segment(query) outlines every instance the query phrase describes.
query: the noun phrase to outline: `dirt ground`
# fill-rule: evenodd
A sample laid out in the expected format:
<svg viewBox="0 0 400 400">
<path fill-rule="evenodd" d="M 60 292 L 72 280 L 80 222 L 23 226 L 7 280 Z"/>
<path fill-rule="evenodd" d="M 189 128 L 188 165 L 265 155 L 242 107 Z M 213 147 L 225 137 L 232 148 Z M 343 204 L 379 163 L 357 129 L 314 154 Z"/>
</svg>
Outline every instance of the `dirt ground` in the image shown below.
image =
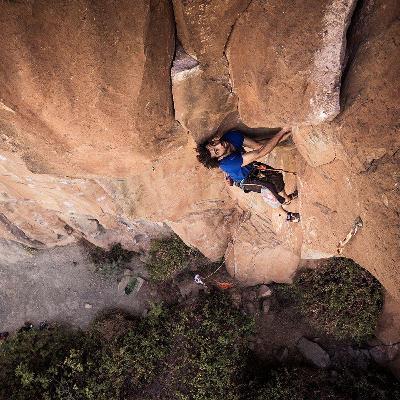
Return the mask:
<svg viewBox="0 0 400 400">
<path fill-rule="evenodd" d="M 118 279 L 99 275 L 86 250 L 82 245 L 77 244 L 48 250 L 40 250 L 8 263 L 0 260 L 0 331 L 7 331 L 12 332 L 20 327 L 27 321 L 36 324 L 44 320 L 53 321 L 58 321 L 82 327 L 86 327 L 99 311 L 105 309 L 120 308 L 134 314 L 141 314 L 147 309 L 149 300 L 156 301 L 158 297 L 157 291 L 146 282 L 142 286 L 138 295 L 127 295 L 118 291 Z M 132 265 L 138 260 L 132 260 L 128 267 L 134 269 L 139 266 Z"/>
</svg>

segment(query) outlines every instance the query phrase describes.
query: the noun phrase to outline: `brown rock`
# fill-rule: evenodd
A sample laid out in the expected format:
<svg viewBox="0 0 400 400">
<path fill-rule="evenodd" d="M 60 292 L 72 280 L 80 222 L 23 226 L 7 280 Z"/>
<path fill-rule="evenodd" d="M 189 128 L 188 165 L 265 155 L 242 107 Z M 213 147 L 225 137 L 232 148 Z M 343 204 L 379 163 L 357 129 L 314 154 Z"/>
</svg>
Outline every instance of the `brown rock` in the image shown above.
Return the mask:
<svg viewBox="0 0 400 400">
<path fill-rule="evenodd" d="M 198 142 L 208 137 L 215 132 L 227 114 L 236 110 L 237 104 L 236 98 L 228 86 L 211 78 L 199 67 L 177 73 L 173 76 L 173 94 L 175 110 L 175 117 L 181 124 L 185 128 L 190 131 L 196 142 Z"/>
<path fill-rule="evenodd" d="M 354 0 L 344 1 L 334 0 L 316 1 L 299 0 L 289 3 L 283 0 L 266 3 L 260 0 L 254 0 L 237 22 L 230 39 L 227 50 L 233 87 L 239 98 L 239 110 L 244 123 L 253 126 L 278 126 L 320 122 L 333 119 L 339 113 L 339 85 L 344 55 L 345 33 L 355 4 Z"/>
<path fill-rule="evenodd" d="M 396 230 L 392 228 L 397 224 L 399 204 L 396 194 L 398 184 L 397 179 L 399 162 L 398 151 L 400 144 L 398 136 L 392 134 L 398 130 L 396 117 L 400 104 L 397 94 L 400 89 L 399 84 L 400 68 L 397 61 L 400 46 L 392 39 L 400 35 L 400 23 L 394 22 L 378 36 L 372 36 L 368 42 L 361 45 L 347 73 L 344 93 L 345 109 L 337 120 L 319 127 L 312 127 L 312 131 L 321 129 L 318 137 L 336 137 L 335 141 L 339 141 L 339 158 L 333 159 L 331 149 L 317 157 L 312 150 L 305 158 L 314 161 L 311 165 L 319 164 L 324 158 L 330 162 L 315 168 L 303 166 L 298 175 L 300 185 L 302 222 L 304 237 L 302 251 L 302 258 L 334 255 L 339 241 L 343 240 L 352 228 L 356 218 L 361 217 L 364 226 L 359 232 L 344 248 L 343 255 L 353 259 L 377 277 L 394 298 L 399 298 L 400 281 L 397 272 L 400 255 Z"/>
<path fill-rule="evenodd" d="M 191 213 L 176 222 L 169 222 L 169 226 L 182 238 L 182 240 L 198 249 L 207 257 L 213 261 L 219 261 L 224 255 L 230 239 L 230 225 L 233 219 L 231 210 L 215 209 L 201 211 Z"/>
<path fill-rule="evenodd" d="M 210 68 L 210 75 L 222 77 L 227 74 L 225 54 L 225 48 L 233 27 L 240 14 L 244 11 L 252 0 L 225 0 L 221 1 L 217 0 L 213 0 L 205 2 L 201 0 L 193 0 L 189 2 L 182 0 L 173 0 L 176 24 L 179 39 L 187 52 L 194 57 L 204 66 Z"/>
<path fill-rule="evenodd" d="M 240 220 L 232 228 L 232 232 L 233 242 L 229 244 L 225 257 L 227 270 L 233 276 L 249 285 L 253 285 L 262 282 L 291 282 L 291 278 L 299 263 L 300 258 L 298 254 L 299 249 L 297 240 L 291 241 L 291 235 L 295 236 L 293 231 L 301 228 L 296 224 L 289 225 L 282 213 L 280 217 L 277 210 L 271 211 L 271 209 L 265 205 L 260 205 L 262 212 L 257 212 L 257 207 L 253 207 L 251 216 L 249 220 Z M 277 215 L 271 215 L 274 219 L 267 217 L 268 213 L 272 213 Z"/>
<path fill-rule="evenodd" d="M 171 145 L 183 144 L 186 137 L 174 120 L 171 91 L 170 70 L 175 44 L 172 7 L 167 0 L 135 2 L 125 0 L 117 3 L 102 0 L 92 3 L 62 1 L 55 3 L 44 1 L 11 3 L 3 1 L 0 6 L 0 27 L 5 39 L 0 45 L 0 57 L 4 63 L 0 73 L 1 99 L 0 118 L 3 134 L 8 145 L 22 154 L 30 169 L 38 172 L 74 176 L 93 173 L 108 176 L 125 176 L 145 164 L 146 159 L 169 150 Z"/>
<path fill-rule="evenodd" d="M 297 128 L 293 136 L 297 149 L 311 167 L 317 167 L 331 162 L 338 158 L 341 158 L 344 151 L 341 144 L 333 134 L 328 124 L 326 130 L 323 123 L 314 127 L 312 126 L 308 126 Z"/>
<path fill-rule="evenodd" d="M 61 1 L 54 5 L 41 0 L 34 2 L 3 2 L 0 6 L 0 25 L 5 39 L 0 44 L 1 69 L 0 130 L 0 238 L 33 247 L 65 245 L 83 237 L 102 247 L 118 241 L 126 248 L 145 252 L 152 237 L 167 232 L 166 222 L 188 242 L 215 260 L 225 252 L 229 272 L 249 285 L 272 281 L 289 282 L 301 258 L 320 258 L 336 254 L 336 246 L 347 234 L 358 216 L 365 223 L 361 231 L 345 246 L 343 256 L 351 257 L 374 274 L 395 298 L 399 298 L 398 249 L 398 168 L 400 162 L 398 132 L 399 88 L 398 37 L 400 33 L 397 1 L 366 1 L 359 7 L 349 33 L 348 64 L 342 79 L 342 113 L 329 122 L 338 113 L 338 93 L 343 61 L 343 38 L 354 1 L 266 2 L 259 0 L 226 2 L 174 1 L 179 35 L 187 52 L 198 59 L 199 67 L 183 53 L 182 63 L 173 73 L 177 117 L 198 141 L 220 124 L 225 113 L 236 109 L 236 94 L 241 118 L 252 128 L 297 123 L 293 139 L 299 148 L 275 149 L 268 159 L 273 166 L 298 170 L 297 179 L 285 177 L 290 191 L 298 186 L 300 198 L 289 206 L 301 210 L 302 224 L 287 224 L 279 211 L 269 209 L 258 194 L 245 194 L 237 188 L 225 189 L 220 171 L 208 171 L 196 162 L 194 141 L 174 119 L 170 73 L 175 40 L 171 5 L 165 0 L 150 0 L 140 3 L 99 1 L 90 3 Z M 228 48 L 233 88 L 232 92 L 225 55 Z M 232 126 L 244 126 L 237 117 Z"/>
</svg>

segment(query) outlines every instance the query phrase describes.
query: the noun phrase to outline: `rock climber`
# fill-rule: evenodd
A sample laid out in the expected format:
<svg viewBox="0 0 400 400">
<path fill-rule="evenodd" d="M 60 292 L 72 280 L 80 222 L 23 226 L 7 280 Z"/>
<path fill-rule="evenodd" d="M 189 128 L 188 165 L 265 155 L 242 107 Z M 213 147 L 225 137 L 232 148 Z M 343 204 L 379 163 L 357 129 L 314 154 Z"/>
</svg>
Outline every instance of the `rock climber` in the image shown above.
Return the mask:
<svg viewBox="0 0 400 400">
<path fill-rule="evenodd" d="M 224 172 L 227 179 L 230 183 L 240 187 L 246 192 L 253 191 L 261 193 L 266 201 L 274 207 L 280 207 L 285 214 L 287 221 L 296 222 L 300 222 L 300 215 L 297 213 L 286 211 L 282 206 L 290 203 L 297 195 L 297 191 L 288 195 L 285 190 L 282 172 L 257 161 L 271 152 L 279 143 L 287 138 L 291 133 L 291 129 L 286 127 L 280 130 L 277 134 L 267 141 L 261 143 L 245 136 L 242 132 L 234 130 L 229 131 L 221 136 L 217 135 L 197 145 L 197 158 L 207 169 L 219 167 Z M 244 147 L 251 150 L 245 151 Z M 269 196 L 272 201 L 267 201 Z"/>
</svg>

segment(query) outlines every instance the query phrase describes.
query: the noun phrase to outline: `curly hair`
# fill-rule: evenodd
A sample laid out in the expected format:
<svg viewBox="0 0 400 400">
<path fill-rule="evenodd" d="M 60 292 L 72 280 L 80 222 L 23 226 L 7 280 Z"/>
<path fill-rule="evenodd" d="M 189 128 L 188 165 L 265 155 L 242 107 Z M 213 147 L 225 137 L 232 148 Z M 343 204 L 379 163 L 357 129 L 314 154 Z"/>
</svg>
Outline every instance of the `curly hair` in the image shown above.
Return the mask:
<svg viewBox="0 0 400 400">
<path fill-rule="evenodd" d="M 199 162 L 203 164 L 207 169 L 215 168 L 219 166 L 219 162 L 217 158 L 213 158 L 210 153 L 206 146 L 209 144 L 209 141 L 204 141 L 204 142 L 197 144 L 196 150 L 198 154 L 197 153 L 197 158 Z"/>
</svg>

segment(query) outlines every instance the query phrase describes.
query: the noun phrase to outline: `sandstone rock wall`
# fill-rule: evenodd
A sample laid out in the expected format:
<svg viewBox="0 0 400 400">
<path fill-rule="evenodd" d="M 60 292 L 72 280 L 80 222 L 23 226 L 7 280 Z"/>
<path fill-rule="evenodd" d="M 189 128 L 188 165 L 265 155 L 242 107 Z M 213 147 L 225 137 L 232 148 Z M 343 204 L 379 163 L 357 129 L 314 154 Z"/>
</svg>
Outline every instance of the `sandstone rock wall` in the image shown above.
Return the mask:
<svg viewBox="0 0 400 400">
<path fill-rule="evenodd" d="M 170 66 L 174 55 L 175 31 L 172 9 L 167 0 L 127 1 L 50 1 L 2 2 L 0 6 L 0 26 L 4 39 L 0 46 L 1 71 L 0 80 L 2 106 L 0 110 L 2 123 L 3 138 L 24 158 L 30 169 L 36 172 L 75 176 L 94 174 L 108 176 L 127 176 L 134 169 L 168 151 L 174 145 L 186 143 L 186 132 L 175 122 L 171 92 Z"/>
<path fill-rule="evenodd" d="M 356 9 L 354 0 L 292 1 L 237 0 L 233 1 L 168 0 L 47 2 L 36 1 L 0 3 L 0 27 L 5 39 L 0 44 L 0 235 L 5 255 L 13 251 L 16 242 L 33 248 L 66 244 L 83 237 L 103 247 L 118 240 L 131 249 L 145 248 L 151 236 L 168 232 L 166 224 L 185 240 L 215 261 L 225 255 L 229 272 L 246 283 L 275 281 L 288 282 L 302 260 L 335 255 L 338 242 L 346 236 L 359 216 L 365 225 L 342 253 L 356 260 L 380 279 L 393 297 L 399 298 L 398 255 L 399 75 L 399 9 L 397 0 L 361 2 Z M 238 127 L 258 139 L 282 125 L 293 125 L 295 145 L 279 147 L 266 160 L 272 165 L 298 174 L 284 174 L 289 193 L 297 186 L 301 197 L 290 206 L 301 211 L 302 221 L 299 225 L 285 223 L 281 211 L 269 209 L 260 196 L 225 187 L 220 171 L 208 171 L 196 162 L 194 145 L 215 131 Z"/>
</svg>

